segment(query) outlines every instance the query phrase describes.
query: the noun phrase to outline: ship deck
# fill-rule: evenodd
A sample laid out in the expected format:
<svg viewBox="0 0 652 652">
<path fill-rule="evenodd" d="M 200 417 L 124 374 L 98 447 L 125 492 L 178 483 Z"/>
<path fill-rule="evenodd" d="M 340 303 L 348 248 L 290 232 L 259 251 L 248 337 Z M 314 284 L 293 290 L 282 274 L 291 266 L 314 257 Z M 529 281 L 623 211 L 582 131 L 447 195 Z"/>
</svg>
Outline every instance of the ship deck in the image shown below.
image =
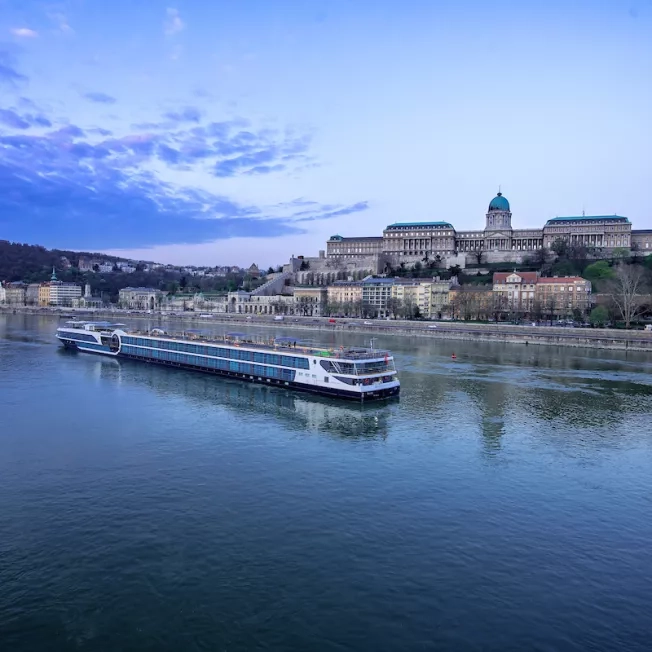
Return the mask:
<svg viewBox="0 0 652 652">
<path fill-rule="evenodd" d="M 150 337 L 169 340 L 179 340 L 197 343 L 234 346 L 242 346 L 268 352 L 290 352 L 319 357 L 334 358 L 342 360 L 372 360 L 393 357 L 388 350 L 363 347 L 339 347 L 311 346 L 297 338 L 289 337 L 263 338 L 255 338 L 251 335 L 246 333 L 227 333 L 220 337 L 208 334 L 203 331 L 193 329 L 189 329 L 174 333 L 155 328 L 150 330 L 124 329 L 124 324 L 113 324 L 109 322 L 95 322 L 71 321 L 64 327 L 79 330 L 97 332 L 106 335 L 111 335 L 114 330 L 120 329 L 127 335 L 139 337 Z"/>
<path fill-rule="evenodd" d="M 267 352 L 279 352 L 296 353 L 318 357 L 335 358 L 344 360 L 370 360 L 393 357 L 389 351 L 382 349 L 374 349 L 363 347 L 344 347 L 334 348 L 310 346 L 302 343 L 300 339 L 288 337 L 263 339 L 259 338 L 253 338 L 246 334 L 226 334 L 221 337 L 210 336 L 198 331 L 183 331 L 178 333 L 162 332 L 156 332 L 156 328 L 151 331 L 131 330 L 125 331 L 126 334 L 143 337 L 154 337 L 158 339 L 181 340 L 196 343 L 202 343 L 219 345 L 240 346 Z"/>
</svg>

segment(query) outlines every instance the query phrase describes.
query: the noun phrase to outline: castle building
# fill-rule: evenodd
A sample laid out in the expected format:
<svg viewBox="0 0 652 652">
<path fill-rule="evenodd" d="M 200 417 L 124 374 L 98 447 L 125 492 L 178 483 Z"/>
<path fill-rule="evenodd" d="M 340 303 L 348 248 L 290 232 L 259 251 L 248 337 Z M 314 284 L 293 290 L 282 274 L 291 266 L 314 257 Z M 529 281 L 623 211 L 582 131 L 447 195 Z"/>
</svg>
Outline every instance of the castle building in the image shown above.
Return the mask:
<svg viewBox="0 0 652 652">
<path fill-rule="evenodd" d="M 372 257 L 383 258 L 392 265 L 409 264 L 432 261 L 446 265 L 482 262 L 521 262 L 528 254 L 545 248 L 549 250 L 556 239 L 564 239 L 572 245 L 581 245 L 593 250 L 598 255 L 620 248 L 644 252 L 652 250 L 652 231 L 633 231 L 629 219 L 620 215 L 604 216 L 573 216 L 552 218 L 541 228 L 513 229 L 512 214 L 508 199 L 499 191 L 489 204 L 483 229 L 468 231 L 457 231 L 449 221 L 411 222 L 400 222 L 389 225 L 384 229 L 382 237 L 344 237 L 336 234 L 327 241 L 326 256 L 328 260 L 347 262 Z"/>
</svg>

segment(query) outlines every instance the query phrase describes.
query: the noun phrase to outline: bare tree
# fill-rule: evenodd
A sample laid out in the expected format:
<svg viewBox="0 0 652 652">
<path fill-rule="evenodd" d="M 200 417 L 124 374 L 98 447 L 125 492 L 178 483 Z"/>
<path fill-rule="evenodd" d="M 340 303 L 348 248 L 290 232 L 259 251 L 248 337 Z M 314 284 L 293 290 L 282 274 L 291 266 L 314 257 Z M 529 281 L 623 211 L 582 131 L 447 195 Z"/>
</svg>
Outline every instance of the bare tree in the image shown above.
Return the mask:
<svg viewBox="0 0 652 652">
<path fill-rule="evenodd" d="M 625 328 L 630 328 L 631 322 L 639 316 L 644 310 L 645 298 L 642 294 L 645 290 L 645 269 L 638 265 L 629 265 L 622 263 L 616 266 L 615 277 L 608 282 L 608 292 L 618 312 L 625 323 Z"/>
<path fill-rule="evenodd" d="M 507 311 L 509 307 L 509 303 L 507 298 L 504 294 L 500 293 L 494 293 L 492 300 L 492 311 L 496 322 L 500 321 L 501 316 Z"/>
<path fill-rule="evenodd" d="M 541 301 L 537 300 L 533 300 L 531 307 L 531 313 L 532 318 L 538 322 L 542 319 L 544 312 L 544 307 Z"/>
<path fill-rule="evenodd" d="M 550 319 L 551 324 L 555 317 L 556 312 L 557 308 L 557 296 L 551 293 L 545 299 L 545 310 L 548 315 Z"/>
<path fill-rule="evenodd" d="M 396 319 L 400 313 L 402 308 L 402 304 L 401 300 L 395 297 L 392 297 L 387 300 L 387 312 L 392 318 Z"/>
</svg>

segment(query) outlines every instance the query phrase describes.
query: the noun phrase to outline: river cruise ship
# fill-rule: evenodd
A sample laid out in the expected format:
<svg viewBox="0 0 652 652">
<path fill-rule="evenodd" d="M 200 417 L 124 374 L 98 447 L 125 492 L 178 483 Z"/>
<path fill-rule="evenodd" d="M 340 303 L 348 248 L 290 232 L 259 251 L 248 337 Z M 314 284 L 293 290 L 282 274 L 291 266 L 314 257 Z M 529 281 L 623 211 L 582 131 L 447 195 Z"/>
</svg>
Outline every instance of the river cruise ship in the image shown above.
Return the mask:
<svg viewBox="0 0 652 652">
<path fill-rule="evenodd" d="M 200 331 L 188 330 L 178 333 L 169 333 L 161 329 L 145 331 L 126 330 L 122 323 L 71 321 L 58 328 L 56 336 L 66 348 L 125 359 L 130 359 L 204 372 L 264 384 L 288 387 L 317 394 L 365 401 L 399 396 L 400 388 L 393 357 L 389 351 L 360 347 L 319 347 L 303 344 L 295 338 L 259 338 L 243 333 L 231 333 L 220 336 L 208 336 Z"/>
</svg>

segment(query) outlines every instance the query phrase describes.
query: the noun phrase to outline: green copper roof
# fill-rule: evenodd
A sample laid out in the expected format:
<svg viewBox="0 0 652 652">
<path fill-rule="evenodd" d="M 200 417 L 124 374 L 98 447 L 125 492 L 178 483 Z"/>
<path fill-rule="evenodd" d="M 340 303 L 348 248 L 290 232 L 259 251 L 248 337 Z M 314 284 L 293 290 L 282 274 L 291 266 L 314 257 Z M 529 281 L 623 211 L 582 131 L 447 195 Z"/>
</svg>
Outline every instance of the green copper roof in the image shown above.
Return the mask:
<svg viewBox="0 0 652 652">
<path fill-rule="evenodd" d="M 548 220 L 547 224 L 552 224 L 560 222 L 569 221 L 583 221 L 606 220 L 616 220 L 616 221 L 629 223 L 629 219 L 627 217 L 616 215 L 594 216 L 586 216 L 576 216 L 558 217 L 552 218 Z"/>
<path fill-rule="evenodd" d="M 447 222 L 438 221 L 436 222 L 418 222 L 396 223 L 391 224 L 386 228 L 405 227 L 439 227 L 454 228 L 451 224 Z"/>
<path fill-rule="evenodd" d="M 498 192 L 497 196 L 493 199 L 491 201 L 489 205 L 489 212 L 496 211 L 503 211 L 510 212 L 510 206 L 508 200 L 503 196 L 501 192 Z"/>
</svg>

